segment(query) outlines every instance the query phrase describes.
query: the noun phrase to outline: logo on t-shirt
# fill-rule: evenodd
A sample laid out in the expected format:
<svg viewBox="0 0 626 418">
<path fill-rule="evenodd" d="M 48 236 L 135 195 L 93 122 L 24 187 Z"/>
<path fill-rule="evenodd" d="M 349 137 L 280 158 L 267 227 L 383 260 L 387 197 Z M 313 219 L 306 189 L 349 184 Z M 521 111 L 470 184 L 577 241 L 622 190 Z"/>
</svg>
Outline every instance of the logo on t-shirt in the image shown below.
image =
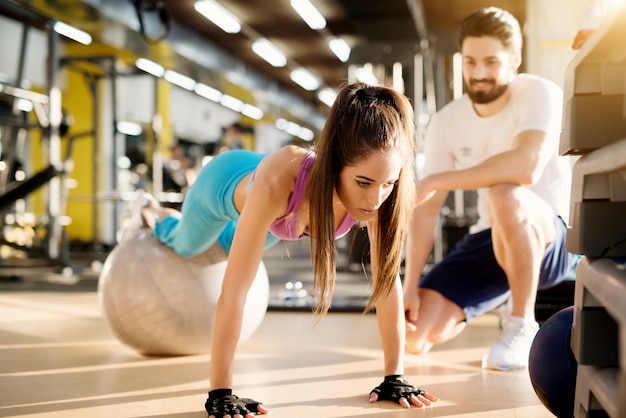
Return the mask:
<svg viewBox="0 0 626 418">
<path fill-rule="evenodd" d="M 465 146 L 467 147 L 462 147 L 460 150 L 461 156 L 466 157 L 471 157 L 473 152 L 473 149 L 470 147 Z"/>
</svg>

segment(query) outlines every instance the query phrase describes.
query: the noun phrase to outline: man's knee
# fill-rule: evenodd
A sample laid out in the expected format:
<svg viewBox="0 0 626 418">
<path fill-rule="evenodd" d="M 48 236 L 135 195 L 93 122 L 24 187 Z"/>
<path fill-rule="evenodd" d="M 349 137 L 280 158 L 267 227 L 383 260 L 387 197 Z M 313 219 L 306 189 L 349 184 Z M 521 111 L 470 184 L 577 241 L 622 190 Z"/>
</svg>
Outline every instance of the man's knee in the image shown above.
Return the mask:
<svg viewBox="0 0 626 418">
<path fill-rule="evenodd" d="M 519 186 L 511 184 L 498 184 L 489 188 L 487 192 L 487 204 L 491 218 L 496 218 L 504 216 L 509 216 L 515 214 L 522 206 L 523 200 L 521 196 L 522 192 L 522 188 Z"/>
<path fill-rule="evenodd" d="M 408 351 L 417 354 L 426 352 L 435 344 L 449 340 L 458 334 L 463 325 L 464 315 L 463 311 L 460 307 L 437 291 L 429 289 L 419 289 L 420 299 L 420 305 L 418 318 L 416 322 L 411 322 L 407 323 L 407 334 L 406 339 Z"/>
</svg>

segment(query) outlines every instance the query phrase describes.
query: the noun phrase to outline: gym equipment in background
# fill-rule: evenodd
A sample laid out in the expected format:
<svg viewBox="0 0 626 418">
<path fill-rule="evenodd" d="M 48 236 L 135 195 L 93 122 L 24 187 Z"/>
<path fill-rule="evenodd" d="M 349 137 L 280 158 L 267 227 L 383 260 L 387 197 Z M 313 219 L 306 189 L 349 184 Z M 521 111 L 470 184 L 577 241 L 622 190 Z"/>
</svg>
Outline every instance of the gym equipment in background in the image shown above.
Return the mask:
<svg viewBox="0 0 626 418">
<path fill-rule="evenodd" d="M 542 325 L 534 339 L 530 351 L 528 368 L 532 385 L 538 397 L 547 409 L 559 418 L 571 418 L 573 414 L 577 369 L 577 363 L 570 346 L 574 307 L 568 307 L 561 310 L 552 316 Z"/>
</svg>

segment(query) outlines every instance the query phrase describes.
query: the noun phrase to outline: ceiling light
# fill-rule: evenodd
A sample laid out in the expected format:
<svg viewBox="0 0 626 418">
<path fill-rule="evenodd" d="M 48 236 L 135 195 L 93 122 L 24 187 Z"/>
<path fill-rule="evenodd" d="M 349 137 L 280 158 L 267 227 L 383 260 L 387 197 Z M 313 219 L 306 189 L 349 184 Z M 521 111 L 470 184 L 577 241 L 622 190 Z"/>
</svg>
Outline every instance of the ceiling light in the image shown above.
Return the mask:
<svg viewBox="0 0 626 418">
<path fill-rule="evenodd" d="M 403 66 L 401 62 L 395 62 L 392 67 L 392 88 L 396 91 L 401 93 L 405 93 L 405 88 L 403 74 Z"/>
<path fill-rule="evenodd" d="M 288 121 L 282 118 L 278 118 L 275 122 L 275 127 L 280 130 L 282 130 L 284 131 Z"/>
<path fill-rule="evenodd" d="M 142 126 L 136 123 L 124 121 L 121 121 L 116 124 L 117 131 L 123 134 L 130 136 L 137 136 L 141 134 L 143 130 Z"/>
<path fill-rule="evenodd" d="M 330 37 L 328 40 L 329 47 L 336 56 L 343 62 L 347 62 L 351 53 L 351 49 L 347 42 L 340 38 Z"/>
<path fill-rule="evenodd" d="M 307 128 L 303 127 L 301 127 L 299 131 L 297 136 L 306 141 L 312 141 L 314 138 L 314 132 L 311 130 Z"/>
<path fill-rule="evenodd" d="M 82 44 L 86 45 L 90 45 L 92 41 L 92 37 L 87 33 L 79 29 L 59 21 L 56 21 L 53 26 L 53 30 L 57 33 L 73 40 Z"/>
<path fill-rule="evenodd" d="M 226 107 L 237 112 L 240 112 L 243 107 L 244 103 L 242 101 L 231 96 L 226 94 L 224 94 L 219 103 Z"/>
<path fill-rule="evenodd" d="M 282 118 L 280 118 L 276 120 L 275 125 L 277 128 L 283 131 L 288 133 L 293 136 L 297 136 L 297 135 L 300 131 L 300 125 Z"/>
<path fill-rule="evenodd" d="M 203 0 L 199 1 L 196 1 L 194 5 L 194 9 L 227 33 L 239 33 L 241 29 L 241 25 L 239 19 L 215 1 L 211 0 Z"/>
<path fill-rule="evenodd" d="M 260 120 L 263 116 L 264 115 L 263 111 L 259 108 L 255 106 L 248 104 L 244 104 L 241 110 L 242 114 L 256 120 Z"/>
<path fill-rule="evenodd" d="M 357 68 L 355 71 L 355 74 L 357 81 L 373 85 L 378 85 L 378 80 L 374 74 L 370 66 L 366 64 L 365 66 Z"/>
<path fill-rule="evenodd" d="M 172 70 L 167 70 L 164 74 L 164 78 L 168 81 L 180 87 L 190 91 L 194 90 L 196 84 L 195 80 L 191 79 L 191 78 Z"/>
<path fill-rule="evenodd" d="M 328 87 L 323 89 L 318 93 L 318 99 L 331 108 L 337 96 L 337 92 L 336 91 Z"/>
<path fill-rule="evenodd" d="M 290 78 L 296 83 L 306 90 L 311 91 L 315 90 L 319 87 L 320 83 L 319 79 L 307 70 L 303 68 L 299 68 L 294 70 L 290 73 Z"/>
<path fill-rule="evenodd" d="M 252 48 L 254 52 L 270 64 L 275 67 L 284 67 L 287 62 L 286 56 L 281 51 L 265 38 L 260 38 L 253 43 Z"/>
<path fill-rule="evenodd" d="M 140 58 L 135 61 L 135 66 L 141 70 L 146 72 L 156 77 L 162 77 L 165 71 L 162 66 L 150 60 L 144 58 Z"/>
<path fill-rule="evenodd" d="M 301 17 L 307 24 L 311 29 L 316 30 L 322 29 L 326 27 L 326 21 L 322 14 L 321 14 L 309 0 L 291 0 L 291 6 Z"/>
<path fill-rule="evenodd" d="M 194 90 L 197 94 L 210 100 L 219 103 L 222 97 L 222 93 L 218 90 L 207 85 L 202 83 L 197 83 Z"/>
<path fill-rule="evenodd" d="M 286 120 L 282 118 L 278 118 L 275 122 L 275 127 L 280 130 L 286 132 L 292 136 L 296 136 L 304 140 L 310 141 L 314 139 L 314 135 L 313 131 L 307 128 L 301 126 L 293 122 Z"/>
</svg>

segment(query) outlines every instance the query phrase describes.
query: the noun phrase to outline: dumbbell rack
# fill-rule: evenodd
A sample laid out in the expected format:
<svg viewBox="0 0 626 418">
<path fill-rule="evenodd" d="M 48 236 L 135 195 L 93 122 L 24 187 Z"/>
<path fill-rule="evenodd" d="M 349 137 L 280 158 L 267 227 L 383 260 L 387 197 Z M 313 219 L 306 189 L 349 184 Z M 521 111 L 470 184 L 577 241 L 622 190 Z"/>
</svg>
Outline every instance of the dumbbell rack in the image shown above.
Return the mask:
<svg viewBox="0 0 626 418">
<path fill-rule="evenodd" d="M 578 363 L 574 409 L 574 418 L 603 417 L 621 418 L 626 416 L 626 218 L 626 137 L 585 155 L 576 162 L 573 171 L 570 221 L 572 226 L 568 231 L 567 246 L 570 252 L 586 255 L 577 266 L 571 344 L 573 353 Z"/>
<path fill-rule="evenodd" d="M 584 257 L 577 268 L 574 319 L 572 329 L 572 350 L 578 362 L 574 414 L 577 418 L 601 416 L 626 417 L 626 259 L 596 258 Z"/>
<path fill-rule="evenodd" d="M 577 267 L 571 345 L 573 353 L 578 363 L 574 409 L 574 418 L 606 417 L 619 418 L 626 417 L 626 218 L 626 137 L 585 155 L 576 162 L 573 169 L 570 222 L 572 226 L 568 229 L 567 249 L 572 252 L 585 255 Z"/>
<path fill-rule="evenodd" d="M 571 349 L 578 363 L 573 414 L 575 418 L 605 417 L 626 418 L 626 105 L 626 48 L 623 41 L 626 37 L 626 5 L 616 6 L 584 44 L 567 67 L 564 86 L 564 110 L 560 149 L 561 155 L 582 155 L 573 166 L 569 226 L 567 233 L 567 251 L 584 256 L 577 268 L 574 301 L 574 317 L 571 332 Z"/>
</svg>

